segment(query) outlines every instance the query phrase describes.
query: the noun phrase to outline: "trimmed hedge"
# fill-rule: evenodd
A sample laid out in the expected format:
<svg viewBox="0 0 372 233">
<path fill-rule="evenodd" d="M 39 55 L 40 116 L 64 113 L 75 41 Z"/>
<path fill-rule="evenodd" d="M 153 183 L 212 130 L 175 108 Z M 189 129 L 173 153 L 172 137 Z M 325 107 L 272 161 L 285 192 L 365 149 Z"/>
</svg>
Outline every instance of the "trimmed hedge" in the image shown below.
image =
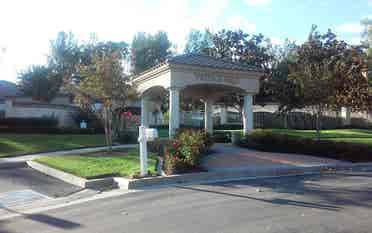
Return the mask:
<svg viewBox="0 0 372 233">
<path fill-rule="evenodd" d="M 57 126 L 58 124 L 58 119 L 57 119 L 53 117 L 45 117 L 41 118 L 6 118 L 0 119 L 0 128 L 13 128 L 26 127 L 41 128 L 50 127 L 52 128 Z"/>
<path fill-rule="evenodd" d="M 219 143 L 230 143 L 231 141 L 232 134 L 231 131 L 224 131 L 220 132 L 214 132 L 212 137 L 214 141 L 214 142 Z"/>
<path fill-rule="evenodd" d="M 117 141 L 122 144 L 127 144 L 136 143 L 134 144 L 138 143 L 138 131 L 136 130 L 122 130 L 124 131 L 120 131 L 117 136 Z"/>
<path fill-rule="evenodd" d="M 1 128 L 0 126 L 0 133 L 6 133 L 27 134 L 104 134 L 104 130 L 102 129 L 86 128 L 88 129 L 72 128 L 66 128 L 46 127 L 40 127 L 36 128 L 30 127 L 13 127 Z"/>
<path fill-rule="evenodd" d="M 274 134 L 269 132 L 257 131 L 244 138 L 239 142 L 239 146 L 270 152 L 291 153 L 303 154 L 340 160 L 352 162 L 372 162 L 372 147 L 368 145 L 344 142 L 339 142 L 323 140 L 318 141 L 311 139 L 301 138 L 280 134 Z"/>
<path fill-rule="evenodd" d="M 239 124 L 225 124 L 221 125 L 216 125 L 214 126 L 214 130 L 241 130 L 243 129 L 243 125 Z"/>
</svg>

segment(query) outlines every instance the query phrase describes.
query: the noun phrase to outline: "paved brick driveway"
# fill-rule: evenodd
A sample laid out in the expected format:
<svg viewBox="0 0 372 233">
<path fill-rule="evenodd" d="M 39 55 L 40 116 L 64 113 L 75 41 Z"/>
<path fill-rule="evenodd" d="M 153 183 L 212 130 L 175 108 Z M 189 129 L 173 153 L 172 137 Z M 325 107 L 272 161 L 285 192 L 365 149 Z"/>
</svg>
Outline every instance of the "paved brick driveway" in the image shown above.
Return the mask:
<svg viewBox="0 0 372 233">
<path fill-rule="evenodd" d="M 275 168 L 282 167 L 307 167 L 323 165 L 346 164 L 349 163 L 336 160 L 311 156 L 295 154 L 275 153 L 257 151 L 238 147 L 228 144 L 215 144 L 213 148 L 214 153 L 206 157 L 203 162 L 203 166 L 210 171 L 231 170 L 250 169 L 267 168 L 271 167 Z"/>
</svg>

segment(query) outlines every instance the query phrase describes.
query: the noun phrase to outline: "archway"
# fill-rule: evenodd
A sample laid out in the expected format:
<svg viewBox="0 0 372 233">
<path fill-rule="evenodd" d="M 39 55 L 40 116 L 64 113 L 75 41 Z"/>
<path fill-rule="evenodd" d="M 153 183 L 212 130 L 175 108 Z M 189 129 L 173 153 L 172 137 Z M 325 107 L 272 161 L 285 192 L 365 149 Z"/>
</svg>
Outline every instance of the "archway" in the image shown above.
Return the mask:
<svg viewBox="0 0 372 233">
<path fill-rule="evenodd" d="M 249 133 L 253 128 L 253 115 L 252 102 L 253 96 L 259 91 L 259 78 L 263 73 L 255 67 L 243 66 L 206 56 L 201 55 L 189 54 L 174 57 L 163 63 L 136 76 L 133 81 L 137 85 L 138 89 L 141 94 L 141 124 L 145 126 L 149 126 L 149 119 L 148 115 L 150 108 L 156 106 L 156 104 L 149 104 L 163 97 L 165 91 L 169 91 L 169 133 L 170 137 L 174 136 L 177 130 L 180 126 L 180 94 L 193 98 L 197 98 L 202 99 L 204 103 L 205 124 L 205 131 L 213 133 L 212 108 L 213 103 L 222 96 L 232 92 L 244 95 L 243 118 L 244 133 Z"/>
</svg>

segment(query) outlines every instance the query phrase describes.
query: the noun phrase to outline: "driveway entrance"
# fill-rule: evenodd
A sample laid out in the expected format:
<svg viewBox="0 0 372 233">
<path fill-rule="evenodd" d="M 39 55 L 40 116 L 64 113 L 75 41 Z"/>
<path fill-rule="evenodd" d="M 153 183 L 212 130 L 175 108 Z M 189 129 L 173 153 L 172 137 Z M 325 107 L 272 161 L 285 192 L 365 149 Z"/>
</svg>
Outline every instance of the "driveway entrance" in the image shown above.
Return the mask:
<svg viewBox="0 0 372 233">
<path fill-rule="evenodd" d="M 297 154 L 276 153 L 264 152 L 237 147 L 230 144 L 215 144 L 212 149 L 214 153 L 206 157 L 203 162 L 203 166 L 209 171 L 235 171 L 253 169 L 257 170 L 261 168 L 263 169 L 287 167 L 306 167 L 341 164 L 349 164 L 351 163 L 331 159 Z"/>
<path fill-rule="evenodd" d="M 39 200 L 67 196 L 80 190 L 81 188 L 64 182 L 37 172 L 30 168 L 24 167 L 20 168 L 0 169 L 0 208 L 26 204 Z"/>
</svg>

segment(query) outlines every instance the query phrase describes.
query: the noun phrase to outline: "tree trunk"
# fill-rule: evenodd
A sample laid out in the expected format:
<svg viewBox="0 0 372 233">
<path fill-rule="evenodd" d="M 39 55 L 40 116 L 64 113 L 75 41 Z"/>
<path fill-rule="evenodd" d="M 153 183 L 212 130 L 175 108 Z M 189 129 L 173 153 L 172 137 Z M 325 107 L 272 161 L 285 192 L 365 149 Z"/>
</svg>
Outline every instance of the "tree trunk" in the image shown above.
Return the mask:
<svg viewBox="0 0 372 233">
<path fill-rule="evenodd" d="M 104 127 L 105 133 L 106 145 L 108 148 L 107 152 L 108 150 L 109 154 L 112 150 L 112 139 L 111 134 L 112 134 L 111 130 L 110 121 L 109 111 L 107 107 L 104 107 L 103 112 L 104 110 L 103 115 Z"/>
<path fill-rule="evenodd" d="M 321 135 L 321 117 L 322 115 L 320 111 L 319 110 L 316 114 L 316 140 L 318 140 L 319 142 Z"/>
<path fill-rule="evenodd" d="M 107 116 L 108 132 L 108 137 L 109 141 L 108 148 L 109 146 L 108 150 L 111 154 L 112 151 L 112 133 L 113 135 L 112 128 L 112 112 L 110 108 L 107 108 Z"/>
</svg>

